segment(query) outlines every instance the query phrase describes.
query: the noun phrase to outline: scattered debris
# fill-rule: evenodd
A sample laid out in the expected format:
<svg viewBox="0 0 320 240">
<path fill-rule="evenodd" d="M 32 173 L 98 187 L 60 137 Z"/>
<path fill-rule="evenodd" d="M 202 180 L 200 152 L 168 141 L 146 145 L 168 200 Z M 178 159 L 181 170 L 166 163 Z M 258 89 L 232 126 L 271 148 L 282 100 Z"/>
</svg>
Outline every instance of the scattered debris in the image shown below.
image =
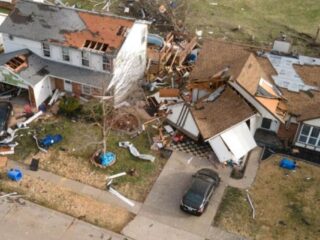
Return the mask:
<svg viewBox="0 0 320 240">
<path fill-rule="evenodd" d="M 42 115 L 43 113 L 44 112 L 40 111 L 38 112 L 31 117 L 29 118 L 25 121 L 21 123 L 19 123 L 17 124 L 18 128 L 26 128 L 28 124 L 29 124 L 36 119 Z"/>
<path fill-rule="evenodd" d="M 13 193 L 4 194 L 6 195 L 1 195 L 0 198 L 4 198 L 8 197 L 19 196 L 17 192 L 11 192 Z"/>
<path fill-rule="evenodd" d="M 246 191 L 247 193 L 247 198 L 249 202 L 250 206 L 252 210 L 252 218 L 255 219 L 255 210 L 252 199 L 251 198 L 249 194 L 248 188 Z"/>
<path fill-rule="evenodd" d="M 123 142 L 119 142 L 119 147 L 125 148 L 129 148 L 130 153 L 134 156 L 144 160 L 148 160 L 149 161 L 154 162 L 155 158 L 154 156 L 145 154 L 140 154 L 138 150 L 137 150 L 133 144 L 127 141 Z"/>
<path fill-rule="evenodd" d="M 112 185 L 111 187 L 113 179 L 111 179 L 107 184 L 107 188 L 110 193 L 118 197 L 118 198 L 132 207 L 136 206 L 135 205 L 135 203 L 121 194 L 119 192 L 112 188 Z"/>
<path fill-rule="evenodd" d="M 123 172 L 109 176 L 106 177 L 106 180 L 110 180 L 116 178 L 127 175 L 127 173 L 126 172 Z"/>
<path fill-rule="evenodd" d="M 33 158 L 29 167 L 31 171 L 38 171 L 39 165 L 39 159 L 35 159 Z"/>
</svg>

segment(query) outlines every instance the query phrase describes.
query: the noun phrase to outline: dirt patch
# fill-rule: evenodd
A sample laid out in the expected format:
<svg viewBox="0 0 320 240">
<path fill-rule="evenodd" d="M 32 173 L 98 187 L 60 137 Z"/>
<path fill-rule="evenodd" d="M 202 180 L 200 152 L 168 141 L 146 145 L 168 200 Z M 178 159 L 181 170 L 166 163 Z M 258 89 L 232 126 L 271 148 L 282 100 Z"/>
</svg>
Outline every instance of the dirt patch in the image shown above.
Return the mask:
<svg viewBox="0 0 320 240">
<path fill-rule="evenodd" d="M 302 161 L 298 161 L 299 168 L 295 171 L 289 171 L 279 167 L 279 161 L 284 157 L 275 155 L 263 161 L 259 168 L 257 176 L 253 185 L 249 191 L 254 202 L 256 210 L 256 218 L 252 219 L 251 209 L 247 200 L 245 191 L 232 188 L 228 188 L 225 194 L 215 219 L 215 224 L 231 232 L 256 239 L 318 239 L 320 228 L 319 224 L 320 220 L 320 210 L 317 206 L 320 200 L 320 190 L 319 186 L 320 178 L 320 167 L 309 164 Z"/>
<path fill-rule="evenodd" d="M 93 224 L 119 233 L 123 228 L 126 225 L 133 219 L 134 215 L 126 210 L 125 209 L 97 201 L 89 197 L 80 195 L 63 188 L 37 178 L 33 178 L 25 175 L 21 182 L 15 182 L 8 180 L 2 180 L 0 183 L 0 191 L 11 192 L 17 192 L 23 195 L 24 198 L 31 201 L 77 218 Z"/>
<path fill-rule="evenodd" d="M 127 134 L 133 134 L 139 131 L 140 126 L 140 122 L 138 116 L 137 118 L 134 114 L 128 113 L 124 113 L 126 114 L 122 114 L 116 118 L 113 125 L 113 129 L 116 130 L 123 132 Z"/>
</svg>

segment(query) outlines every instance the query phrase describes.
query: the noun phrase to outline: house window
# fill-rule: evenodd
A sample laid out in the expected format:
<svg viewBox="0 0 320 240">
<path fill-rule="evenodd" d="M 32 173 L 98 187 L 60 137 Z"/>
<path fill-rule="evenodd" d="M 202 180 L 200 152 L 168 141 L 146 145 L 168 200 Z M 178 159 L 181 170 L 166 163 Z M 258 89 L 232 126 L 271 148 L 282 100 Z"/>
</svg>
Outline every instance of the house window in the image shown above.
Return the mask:
<svg viewBox="0 0 320 240">
<path fill-rule="evenodd" d="M 62 57 L 64 61 L 70 61 L 69 49 L 67 48 L 62 48 Z"/>
<path fill-rule="evenodd" d="M 89 52 L 83 51 L 82 52 L 82 65 L 85 66 L 89 66 Z"/>
<path fill-rule="evenodd" d="M 261 127 L 265 129 L 270 129 L 271 127 L 272 120 L 267 118 L 263 118 L 262 122 Z"/>
<path fill-rule="evenodd" d="M 309 145 L 316 146 L 320 147 L 320 128 L 304 124 L 301 129 L 300 134 L 298 140 L 298 142 Z"/>
<path fill-rule="evenodd" d="M 83 85 L 82 86 L 82 93 L 86 95 L 91 95 L 91 88 L 89 86 Z"/>
<path fill-rule="evenodd" d="M 105 55 L 104 54 L 102 58 L 103 62 L 102 60 L 103 64 L 103 70 L 106 71 L 111 71 L 112 67 L 112 61 L 110 57 Z"/>
<path fill-rule="evenodd" d="M 44 56 L 46 57 L 50 57 L 51 55 L 50 51 L 50 47 L 49 44 L 45 43 L 42 43 L 43 53 Z"/>
</svg>

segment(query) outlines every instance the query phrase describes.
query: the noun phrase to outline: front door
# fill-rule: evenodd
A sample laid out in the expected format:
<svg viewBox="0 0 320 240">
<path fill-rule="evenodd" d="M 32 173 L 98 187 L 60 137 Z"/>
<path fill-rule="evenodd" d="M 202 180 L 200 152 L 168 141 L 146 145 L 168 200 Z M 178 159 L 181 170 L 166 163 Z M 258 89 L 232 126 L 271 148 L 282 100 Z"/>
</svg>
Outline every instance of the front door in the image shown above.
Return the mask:
<svg viewBox="0 0 320 240">
<path fill-rule="evenodd" d="M 65 80 L 64 83 L 64 90 L 67 92 L 72 92 L 72 83 L 69 81 Z"/>
</svg>

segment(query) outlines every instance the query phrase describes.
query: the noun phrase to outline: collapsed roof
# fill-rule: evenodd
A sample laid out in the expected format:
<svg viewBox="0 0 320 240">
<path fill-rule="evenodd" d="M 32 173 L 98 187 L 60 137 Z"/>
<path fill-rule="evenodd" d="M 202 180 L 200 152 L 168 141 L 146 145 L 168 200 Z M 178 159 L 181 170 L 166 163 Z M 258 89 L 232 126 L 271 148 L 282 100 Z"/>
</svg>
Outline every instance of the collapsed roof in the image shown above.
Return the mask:
<svg viewBox="0 0 320 240">
<path fill-rule="evenodd" d="M 320 66 L 318 63 L 320 59 L 316 59 L 303 56 L 291 61 L 288 60 L 288 56 L 284 56 L 276 57 L 279 61 L 283 57 L 283 64 L 279 63 L 279 67 L 278 72 L 275 68 L 276 63 L 271 61 L 272 56 L 278 56 L 271 53 L 256 55 L 257 49 L 238 44 L 215 40 L 205 40 L 194 69 L 190 76 L 190 81 L 207 81 L 214 78 L 215 76 L 223 74 L 229 77 L 230 81 L 235 81 L 244 89 L 258 101 L 271 113 L 283 123 L 287 112 L 292 115 L 297 116 L 299 121 L 320 117 L 320 108 L 318 107 L 320 103 Z M 299 91 L 291 91 L 287 88 L 281 85 L 277 85 L 275 81 L 281 72 L 284 67 L 296 76 L 292 81 L 289 75 L 289 80 L 294 83 L 295 79 L 300 79 L 303 86 L 299 87 Z M 289 61 L 289 67 L 284 66 Z M 304 91 L 305 87 L 309 91 Z"/>
<path fill-rule="evenodd" d="M 81 48 L 89 48 L 96 51 L 112 53 L 116 52 L 121 46 L 125 39 L 127 32 L 134 25 L 134 20 L 120 17 L 95 13 L 78 9 L 43 4 L 31 1 L 18 1 L 15 8 L 0 27 L 0 32 L 6 33 L 15 36 L 37 41 L 45 41 L 68 47 Z"/>
</svg>

